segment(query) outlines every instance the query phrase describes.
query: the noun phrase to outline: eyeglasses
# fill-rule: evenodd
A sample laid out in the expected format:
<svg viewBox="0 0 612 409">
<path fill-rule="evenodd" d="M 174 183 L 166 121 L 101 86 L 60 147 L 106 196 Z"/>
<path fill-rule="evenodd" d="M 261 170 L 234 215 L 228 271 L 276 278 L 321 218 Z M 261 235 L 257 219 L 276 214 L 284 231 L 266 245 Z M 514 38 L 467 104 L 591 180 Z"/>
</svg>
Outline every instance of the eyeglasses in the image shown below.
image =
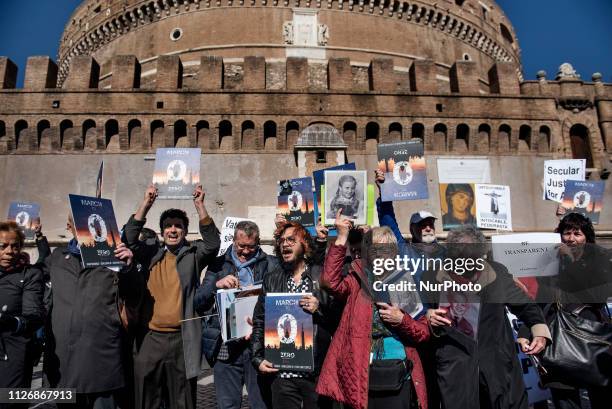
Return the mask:
<svg viewBox="0 0 612 409">
<path fill-rule="evenodd" d="M 286 241 L 289 246 L 293 246 L 295 245 L 297 241 L 295 237 L 294 236 L 291 236 L 287 237 L 280 237 L 277 241 L 279 245 L 283 245 Z"/>
</svg>

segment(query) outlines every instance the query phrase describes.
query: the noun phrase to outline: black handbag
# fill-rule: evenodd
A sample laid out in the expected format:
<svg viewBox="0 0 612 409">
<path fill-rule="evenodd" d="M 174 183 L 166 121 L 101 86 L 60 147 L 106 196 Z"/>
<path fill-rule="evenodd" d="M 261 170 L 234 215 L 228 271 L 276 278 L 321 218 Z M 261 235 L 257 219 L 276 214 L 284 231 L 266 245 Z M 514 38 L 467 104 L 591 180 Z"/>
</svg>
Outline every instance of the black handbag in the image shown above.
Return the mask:
<svg viewBox="0 0 612 409">
<path fill-rule="evenodd" d="M 608 322 L 593 321 L 580 317 L 576 311 L 571 312 L 564 310 L 560 303 L 551 306 L 554 310 L 552 318 L 548 323 L 552 336 L 552 344 L 545 349 L 541 362 L 546 371 L 546 376 L 542 378 L 544 382 L 560 382 L 569 386 L 580 387 L 607 386 L 612 375 L 612 325 Z"/>
<path fill-rule="evenodd" d="M 402 387 L 404 382 L 409 379 L 412 369 L 412 362 L 407 359 L 390 359 L 388 360 L 375 360 L 370 364 L 369 371 L 369 390 L 375 392 L 398 392 Z"/>
</svg>

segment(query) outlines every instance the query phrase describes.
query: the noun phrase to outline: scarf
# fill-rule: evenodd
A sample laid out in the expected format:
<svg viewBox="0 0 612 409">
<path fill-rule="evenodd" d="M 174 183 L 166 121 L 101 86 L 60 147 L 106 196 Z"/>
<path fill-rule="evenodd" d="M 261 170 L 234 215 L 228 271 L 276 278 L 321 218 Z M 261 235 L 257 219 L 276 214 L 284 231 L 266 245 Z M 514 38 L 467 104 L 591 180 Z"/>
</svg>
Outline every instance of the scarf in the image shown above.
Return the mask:
<svg viewBox="0 0 612 409">
<path fill-rule="evenodd" d="M 257 252 L 251 259 L 241 263 L 235 253 L 233 246 L 230 250 L 230 254 L 234 265 L 237 268 L 240 285 L 242 287 L 250 286 L 254 284 L 254 274 L 252 269 L 250 266 L 254 264 L 257 260 L 260 254 L 259 248 Z"/>
<path fill-rule="evenodd" d="M 80 246 L 78 242 L 75 238 L 74 238 L 70 240 L 68 244 L 68 248 L 69 253 L 75 256 L 80 257 Z"/>
</svg>

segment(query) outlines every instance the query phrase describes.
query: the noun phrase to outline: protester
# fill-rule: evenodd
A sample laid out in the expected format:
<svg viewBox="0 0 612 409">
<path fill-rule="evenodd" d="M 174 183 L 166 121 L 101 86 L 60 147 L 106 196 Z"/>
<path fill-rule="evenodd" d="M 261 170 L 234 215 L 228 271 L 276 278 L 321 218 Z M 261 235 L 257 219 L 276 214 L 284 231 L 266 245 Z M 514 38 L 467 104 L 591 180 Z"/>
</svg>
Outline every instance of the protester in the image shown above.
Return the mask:
<svg viewBox="0 0 612 409">
<path fill-rule="evenodd" d="M 559 275 L 551 277 L 542 277 L 537 279 L 537 293 L 536 298 L 541 304 L 549 322 L 553 319 L 558 302 L 565 311 L 574 313 L 581 318 L 589 322 L 608 323 L 607 329 L 612 332 L 612 326 L 606 304 L 607 299 L 612 298 L 612 255 L 610 251 L 596 245 L 594 227 L 589 218 L 577 213 L 569 213 L 562 218 L 555 231 L 560 234 L 562 244 L 559 248 Z M 558 409 L 581 409 L 580 385 L 572 385 L 564 376 L 562 381 L 553 377 L 544 377 L 545 384 L 550 388 L 554 405 Z M 591 409 L 609 408 L 609 400 L 612 395 L 612 352 L 606 357 L 602 355 L 598 358 L 599 362 L 593 371 L 607 368 L 608 386 L 592 386 L 587 388 Z M 519 332 L 518 342 L 525 348 L 529 341 L 523 327 Z M 553 338 L 553 343 L 561 341 Z"/>
<path fill-rule="evenodd" d="M 339 316 L 339 307 L 319 285 L 321 265 L 313 262 L 313 245 L 311 237 L 304 227 L 297 223 L 284 222 L 278 227 L 274 235 L 276 239 L 275 252 L 280 262 L 279 268 L 268 273 L 264 278 L 261 294 L 255 308 L 253 318 L 253 332 L 251 338 L 251 344 L 253 356 L 252 363 L 262 374 L 272 376 L 272 408 L 309 409 L 320 407 L 329 407 L 329 402 L 315 393 L 316 381 Z M 301 307 L 313 316 L 314 329 L 314 362 L 315 370 L 311 373 L 280 371 L 264 358 L 265 298 L 266 293 L 312 293 L 301 298 L 300 303 Z"/>
<path fill-rule="evenodd" d="M 232 245 L 227 250 L 225 254 L 217 258 L 207 271 L 201 287 L 197 290 L 195 298 L 196 310 L 202 316 L 211 315 L 211 320 L 205 320 L 206 324 L 219 329 L 218 315 L 213 315 L 214 300 L 217 289 L 245 288 L 261 283 L 268 274 L 279 267 L 276 257 L 266 254 L 260 247 L 260 229 L 253 221 L 241 221 L 236 226 Z M 242 402 L 243 385 L 247 389 L 249 405 L 252 409 L 266 409 L 262 392 L 267 397 L 268 386 L 251 363 L 252 355 L 250 349 L 249 337 L 223 343 L 218 351 L 214 351 L 212 360 L 218 409 L 240 409 Z M 221 334 L 217 331 L 211 345 L 218 345 L 221 341 Z"/>
<path fill-rule="evenodd" d="M 184 211 L 177 209 L 168 209 L 163 212 L 159 221 L 165 247 L 160 247 L 152 240 L 139 240 L 148 213 L 157 198 L 157 189 L 151 184 L 146 190 L 143 200 L 136 212 L 127 222 L 124 232 L 128 245 L 133 251 L 137 260 L 142 263 L 148 292 L 144 299 L 139 320 L 140 330 L 136 340 L 135 365 L 135 403 L 137 409 L 158 408 L 162 403 L 162 397 L 166 396 L 172 408 L 194 408 L 196 403 L 196 381 L 200 371 L 201 349 L 201 320 L 195 319 L 194 298 L 202 270 L 213 261 L 220 247 L 219 233 L 204 204 L 205 194 L 201 186 L 197 186 L 193 194 L 195 208 L 199 218 L 199 228 L 202 240 L 188 242 L 185 238 L 188 231 L 189 219 Z"/>
<path fill-rule="evenodd" d="M 328 253 L 322 279 L 332 295 L 346 302 L 340 324 L 333 339 L 317 385 L 317 392 L 349 407 L 358 409 L 371 408 L 411 408 L 415 402 L 421 409 L 427 409 L 427 395 L 423 370 L 418 354 L 414 348 L 416 344 L 427 341 L 429 337 L 429 329 L 424 317 L 416 321 L 396 306 L 377 302 L 372 290 L 372 284 L 375 279 L 371 269 L 373 260 L 381 255 L 376 247 L 383 245 L 387 258 L 393 258 L 397 252 L 397 241 L 388 227 L 376 227 L 365 234 L 363 258 L 353 262 L 348 275 L 343 278 L 342 273 L 351 223 L 348 219 L 341 218 L 340 210 L 336 217 L 337 240 Z M 373 383 L 379 384 L 398 379 L 397 370 L 406 372 L 399 375 L 400 386 L 394 385 L 373 389 Z M 379 372 L 380 365 L 396 364 L 394 372 Z M 416 390 L 416 396 L 412 396 L 412 387 Z"/>
<path fill-rule="evenodd" d="M 380 226 L 387 226 L 392 230 L 398 242 L 401 254 L 408 256 L 409 258 L 440 259 L 444 256 L 445 250 L 443 246 L 439 244 L 436 238 L 435 222 L 438 219 L 425 209 L 411 214 L 409 229 L 411 234 L 411 242 L 409 243 L 405 240 L 400 230 L 394 211 L 393 202 L 383 202 L 381 198 L 381 186 L 385 181 L 385 173 L 377 168 L 375 172 L 375 179 L 379 193 L 379 197 L 376 202 Z M 437 377 L 434 350 L 431 343 L 423 343 L 416 346 L 421 359 L 427 383 L 428 403 L 431 408 L 440 408 L 440 398 L 437 383 Z M 414 272 L 413 279 L 418 286 L 424 273 L 424 268 L 420 267 Z M 417 288 L 424 304 L 425 310 L 429 307 L 428 293 L 422 292 Z"/>
<path fill-rule="evenodd" d="M 127 264 L 118 272 L 105 267 L 83 268 L 79 245 L 76 238 L 76 230 L 72 218 L 68 216 L 67 229 L 73 236 L 67 247 L 57 247 L 44 262 L 45 272 L 53 283 L 50 319 L 46 327 L 45 362 L 45 369 L 50 385 L 55 388 L 76 388 L 76 405 L 58 403 L 58 407 L 76 408 L 109 408 L 126 407 L 121 404 L 122 390 L 125 385 L 125 368 L 121 353 L 125 335 L 119 312 L 119 287 L 130 280 L 136 272 L 133 262 L 133 253 L 122 243 L 117 246 L 115 257 Z"/>
<path fill-rule="evenodd" d="M 484 268 L 467 270 L 462 274 L 443 270 L 423 276 L 425 281 L 439 283 L 449 282 L 459 285 L 480 285 L 480 290 L 465 292 L 470 303 L 461 303 L 478 311 L 469 323 L 475 339 L 464 333 L 461 327 L 453 327 L 448 310 L 453 307 L 441 308 L 436 304 L 426 312 L 431 326 L 437 366 L 438 383 L 442 405 L 445 409 L 496 408 L 527 408 L 528 404 L 521 368 L 516 356 L 516 349 L 513 334 L 505 312 L 506 307 L 531 329 L 532 341 L 524 350 L 527 354 L 536 354 L 542 351 L 550 339 L 550 333 L 545 323 L 542 312 L 515 283 L 505 267 L 485 258 L 488 248 L 483 233 L 474 226 L 463 226 L 449 232 L 447 240 L 447 256 L 449 260 L 465 259 L 480 260 Z M 443 295 L 454 295 L 450 292 L 439 294 L 441 303 Z"/>
<path fill-rule="evenodd" d="M 0 388 L 29 388 L 31 384 L 34 355 L 32 349 L 33 336 L 36 330 L 42 325 L 44 317 L 43 296 L 43 284 L 42 273 L 39 267 L 30 265 L 27 253 L 22 252 L 25 239 L 23 232 L 14 221 L 0 222 Z M 10 408 L 27 407 L 28 405 L 12 405 L 0 403 L 0 408 Z"/>
</svg>

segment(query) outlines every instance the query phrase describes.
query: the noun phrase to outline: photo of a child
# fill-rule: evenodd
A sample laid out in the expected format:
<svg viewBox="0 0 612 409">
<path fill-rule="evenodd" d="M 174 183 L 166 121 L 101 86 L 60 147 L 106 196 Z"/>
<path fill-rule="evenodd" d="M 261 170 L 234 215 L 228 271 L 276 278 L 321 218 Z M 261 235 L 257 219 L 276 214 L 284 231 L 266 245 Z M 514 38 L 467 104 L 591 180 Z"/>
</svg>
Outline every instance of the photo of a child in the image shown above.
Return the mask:
<svg viewBox="0 0 612 409">
<path fill-rule="evenodd" d="M 325 173 L 325 215 L 326 217 L 325 224 L 333 224 L 338 210 L 342 210 L 342 216 L 355 221 L 355 224 L 365 224 L 365 205 L 367 200 L 366 195 L 367 175 L 365 171 L 329 171 Z"/>
</svg>

